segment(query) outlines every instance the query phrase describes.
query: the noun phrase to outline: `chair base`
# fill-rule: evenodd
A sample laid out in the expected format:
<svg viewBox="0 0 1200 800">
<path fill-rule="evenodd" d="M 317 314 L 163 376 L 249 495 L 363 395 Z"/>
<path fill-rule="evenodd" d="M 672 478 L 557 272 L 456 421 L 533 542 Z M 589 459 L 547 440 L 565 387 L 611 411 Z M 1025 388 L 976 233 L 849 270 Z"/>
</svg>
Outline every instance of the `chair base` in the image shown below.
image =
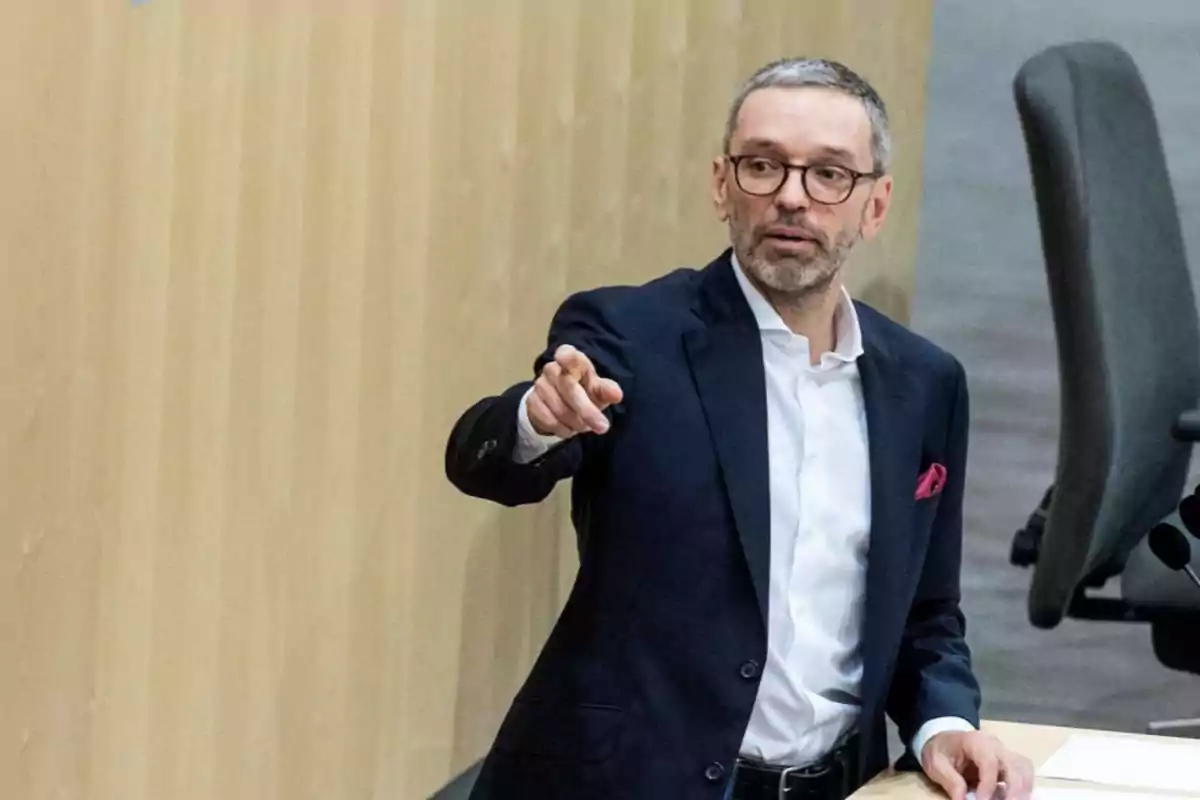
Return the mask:
<svg viewBox="0 0 1200 800">
<path fill-rule="evenodd" d="M 1149 723 L 1148 732 L 1152 734 L 1200 739 L 1200 717 L 1196 718 L 1156 721 Z"/>
</svg>

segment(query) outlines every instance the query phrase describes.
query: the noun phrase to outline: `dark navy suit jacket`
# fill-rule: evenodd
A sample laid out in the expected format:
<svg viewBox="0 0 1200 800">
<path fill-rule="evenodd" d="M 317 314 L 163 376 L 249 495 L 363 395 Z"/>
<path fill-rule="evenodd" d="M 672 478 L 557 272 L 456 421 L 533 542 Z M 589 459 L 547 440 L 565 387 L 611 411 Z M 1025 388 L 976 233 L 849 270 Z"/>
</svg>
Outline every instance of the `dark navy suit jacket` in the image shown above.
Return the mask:
<svg viewBox="0 0 1200 800">
<path fill-rule="evenodd" d="M 459 419 L 448 441 L 445 470 L 462 492 L 511 506 L 541 501 L 561 479 L 572 477 L 572 517 L 578 536 L 580 568 L 566 606 L 497 735 L 472 796 L 477 800 L 720 799 L 748 724 L 766 657 L 770 519 L 766 393 L 759 329 L 738 283 L 728 251 L 705 269 L 680 269 L 641 287 L 605 287 L 571 296 L 557 312 L 535 371 L 565 342 L 581 350 L 624 390 L 624 401 L 607 412 L 614 425 L 607 434 L 577 436 L 526 466 L 513 461 L 518 404 L 530 381 L 478 402 Z M 980 692 L 970 664 L 959 600 L 963 494 L 969 407 L 963 369 L 951 355 L 864 305 L 857 303 L 865 351 L 858 361 L 868 424 L 872 513 L 864 621 L 860 729 L 865 741 L 857 778 L 864 780 L 887 766 L 885 711 L 897 724 L 906 743 L 929 718 L 956 715 L 978 725 Z M 918 477 L 935 462 L 947 468 L 945 489 L 930 499 L 916 500 Z"/>
</svg>

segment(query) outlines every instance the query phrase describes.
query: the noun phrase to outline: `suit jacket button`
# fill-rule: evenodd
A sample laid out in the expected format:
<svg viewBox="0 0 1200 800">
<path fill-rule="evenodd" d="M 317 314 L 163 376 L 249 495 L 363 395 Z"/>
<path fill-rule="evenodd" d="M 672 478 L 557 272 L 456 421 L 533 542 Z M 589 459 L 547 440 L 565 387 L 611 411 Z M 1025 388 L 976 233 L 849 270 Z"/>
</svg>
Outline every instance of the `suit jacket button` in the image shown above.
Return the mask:
<svg viewBox="0 0 1200 800">
<path fill-rule="evenodd" d="M 723 777 L 725 770 L 724 766 L 718 762 L 714 762 L 706 767 L 704 774 L 706 779 L 710 782 L 717 782 Z"/>
<path fill-rule="evenodd" d="M 753 660 L 748 660 L 740 666 L 739 673 L 742 678 L 748 680 L 754 680 L 760 675 L 760 666 L 758 662 Z"/>
<path fill-rule="evenodd" d="M 497 441 L 494 439 L 491 439 L 484 442 L 477 451 L 477 460 L 482 460 L 497 447 Z"/>
</svg>

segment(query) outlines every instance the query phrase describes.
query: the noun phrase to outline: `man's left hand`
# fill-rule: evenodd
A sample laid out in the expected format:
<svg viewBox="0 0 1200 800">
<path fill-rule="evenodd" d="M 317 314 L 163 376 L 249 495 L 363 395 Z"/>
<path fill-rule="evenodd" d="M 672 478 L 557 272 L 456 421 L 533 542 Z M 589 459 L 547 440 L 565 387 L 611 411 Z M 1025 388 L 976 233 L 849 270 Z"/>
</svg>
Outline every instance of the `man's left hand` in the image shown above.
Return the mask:
<svg viewBox="0 0 1200 800">
<path fill-rule="evenodd" d="M 964 800 L 969 787 L 975 789 L 977 800 L 993 800 L 999 782 L 1004 782 L 1004 800 L 1028 800 L 1033 787 L 1034 769 L 1031 760 L 1010 750 L 995 736 L 981 731 L 962 732 L 948 731 L 934 735 L 925 745 L 921 757 L 924 773 L 947 793 L 952 800 Z"/>
</svg>

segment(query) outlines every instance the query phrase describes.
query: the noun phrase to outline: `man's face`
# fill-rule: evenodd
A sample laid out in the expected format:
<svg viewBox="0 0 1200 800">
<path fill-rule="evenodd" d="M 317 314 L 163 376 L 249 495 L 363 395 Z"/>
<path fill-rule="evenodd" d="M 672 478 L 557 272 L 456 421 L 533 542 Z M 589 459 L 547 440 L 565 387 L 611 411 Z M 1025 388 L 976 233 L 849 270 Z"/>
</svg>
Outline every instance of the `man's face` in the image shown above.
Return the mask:
<svg viewBox="0 0 1200 800">
<path fill-rule="evenodd" d="M 763 188 L 748 184 L 746 178 L 765 171 L 767 162 L 752 162 L 743 166 L 743 189 L 736 180 L 734 163 L 723 157 L 714 160 L 713 181 L 714 200 L 720 217 L 729 224 L 732 245 L 741 264 L 755 282 L 781 295 L 804 296 L 822 291 L 836 279 L 849 252 L 860 238 L 873 238 L 881 227 L 890 201 L 891 177 L 859 179 L 844 202 L 830 205 L 815 201 L 804 188 L 799 170 L 791 170 L 780 189 L 764 197 L 749 193 Z M 842 92 L 821 87 L 767 88 L 750 93 L 742 106 L 728 152 L 732 157 L 759 156 L 781 163 L 838 167 L 865 173 L 873 172 L 870 120 L 861 101 Z M 823 176 L 838 176 L 845 173 L 812 169 L 808 180 L 814 188 Z"/>
</svg>

